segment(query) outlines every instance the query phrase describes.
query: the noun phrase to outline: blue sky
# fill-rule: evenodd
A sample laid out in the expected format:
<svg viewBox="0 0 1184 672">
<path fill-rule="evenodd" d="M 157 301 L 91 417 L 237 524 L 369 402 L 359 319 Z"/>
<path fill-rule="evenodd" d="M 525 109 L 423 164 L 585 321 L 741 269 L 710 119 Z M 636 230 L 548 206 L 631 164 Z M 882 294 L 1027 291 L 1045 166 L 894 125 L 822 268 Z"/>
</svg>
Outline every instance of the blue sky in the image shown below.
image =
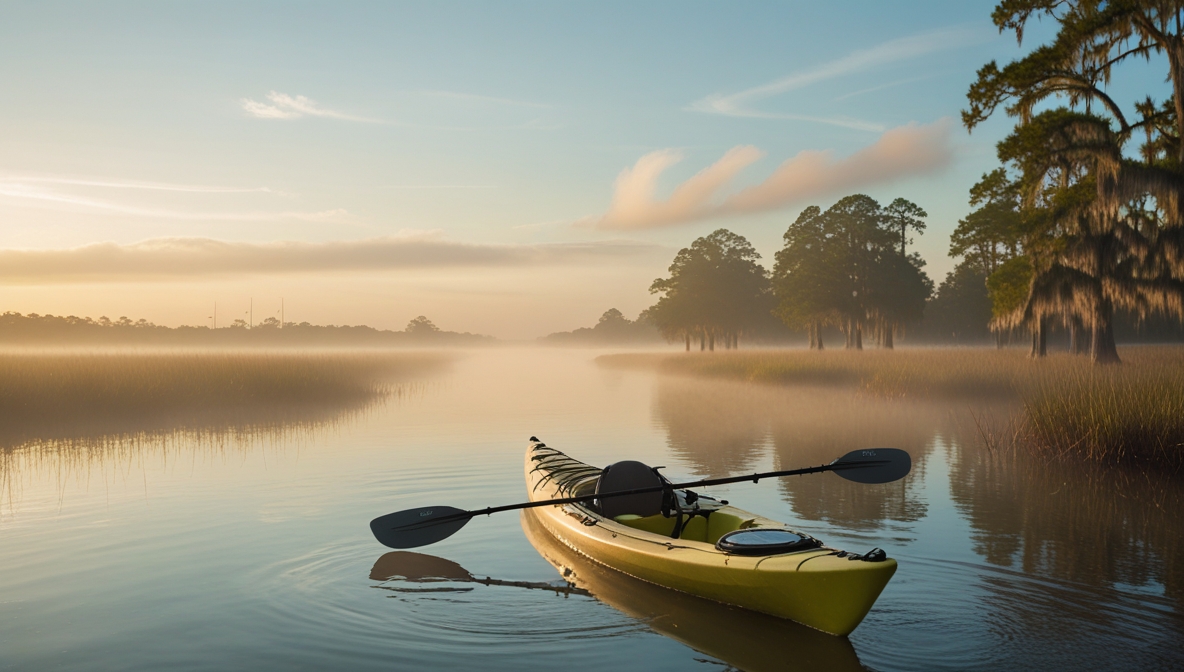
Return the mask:
<svg viewBox="0 0 1184 672">
<path fill-rule="evenodd" d="M 993 146 L 1011 127 L 1002 115 L 967 135 L 957 118 L 976 70 L 992 58 L 1005 62 L 1021 54 L 1011 35 L 1000 36 L 988 20 L 993 3 L 324 3 L 7 3 L 0 16 L 0 255 L 11 263 L 0 293 L 4 310 L 143 317 L 165 324 L 202 324 L 213 306 L 285 300 L 292 319 L 398 328 L 422 312 L 444 327 L 521 339 L 588 324 L 613 305 L 630 316 L 653 302 L 646 290 L 681 246 L 723 226 L 752 239 L 769 263 L 787 226 L 802 208 L 861 191 L 885 202 L 902 195 L 929 211 L 929 231 L 915 242 L 936 282 L 949 270 L 948 235 L 968 210 L 967 189 L 995 164 Z M 723 182 L 709 188 L 689 182 L 686 207 L 661 203 L 692 176 L 714 165 Z M 768 180 L 782 164 L 811 149 L 830 153 L 788 165 L 781 180 Z M 368 264 L 350 262 L 357 245 L 375 250 Z M 746 205 L 728 197 L 753 187 Z M 1039 27 L 1029 33 L 1030 46 L 1048 34 Z M 875 160 L 842 162 L 859 151 Z"/>
</svg>

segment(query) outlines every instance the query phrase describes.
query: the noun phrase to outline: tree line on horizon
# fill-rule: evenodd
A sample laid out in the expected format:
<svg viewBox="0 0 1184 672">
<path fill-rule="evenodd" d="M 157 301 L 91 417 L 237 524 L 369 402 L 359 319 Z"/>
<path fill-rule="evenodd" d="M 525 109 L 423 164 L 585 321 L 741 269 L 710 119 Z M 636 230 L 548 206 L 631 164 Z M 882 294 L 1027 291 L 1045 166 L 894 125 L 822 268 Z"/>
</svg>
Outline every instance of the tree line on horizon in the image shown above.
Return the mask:
<svg viewBox="0 0 1184 672">
<path fill-rule="evenodd" d="M 924 262 L 918 254 L 908 252 L 909 233 L 924 230 L 925 210 L 901 197 L 885 207 L 864 194 L 845 197 L 825 211 L 814 205 L 806 208 L 784 234 L 784 247 L 778 251 L 772 273 L 759 264 L 760 255 L 745 238 L 723 228 L 701 238 L 679 252 L 669 269 L 670 277 L 654 280 L 649 292 L 660 295 L 657 303 L 642 314 L 670 341 L 682 340 L 688 351 L 695 339 L 702 350 L 714 350 L 718 340 L 726 350 L 738 347 L 740 337 L 769 331 L 769 321 L 778 319 L 791 330 L 807 332 L 811 349 L 824 349 L 824 326 L 836 327 L 844 335 L 847 348 L 862 349 L 865 335 L 890 349 L 907 323 L 919 321 L 934 286 L 922 269 Z"/>
<path fill-rule="evenodd" d="M 285 344 L 308 345 L 361 345 L 480 344 L 496 341 L 491 336 L 442 330 L 423 315 L 413 318 L 402 331 L 382 330 L 363 325 L 314 325 L 307 322 L 283 322 L 272 316 L 253 326 L 240 319 L 225 328 L 214 329 L 206 326 L 186 326 L 170 327 L 157 325 L 145 319 L 133 320 L 125 316 L 112 320 L 105 316 L 95 319 L 88 317 L 44 315 L 33 313 L 25 315 L 10 311 L 0 314 L 0 343 L 27 344 L 82 343 L 118 344 L 127 343 L 205 345 L 280 345 Z"/>
<path fill-rule="evenodd" d="M 788 228 L 771 272 L 759 263 L 761 257 L 747 239 L 726 229 L 717 230 L 679 251 L 669 269 L 670 277 L 656 279 L 649 289 L 660 298 L 631 322 L 614 308 L 606 312 L 595 327 L 550 335 L 553 342 L 642 340 L 655 329 L 667 342 L 681 341 L 688 352 L 696 341 L 700 350 L 737 349 L 741 336 L 760 342 L 784 342 L 804 334 L 811 349 L 824 349 L 824 332 L 837 332 L 847 349 L 862 350 L 865 336 L 889 350 L 906 330 L 914 342 L 972 344 L 993 341 L 1000 348 L 1025 327 L 1002 318 L 1025 300 L 1032 277 L 1023 273 L 1025 241 L 1011 232 L 1020 230 L 1019 202 L 1007 200 L 1014 192 L 1002 171 L 994 171 L 971 189 L 971 203 L 980 206 L 962 221 L 951 236 L 950 254 L 960 261 L 935 290 L 919 253 L 908 251 L 912 233 L 925 231 L 926 211 L 902 197 L 885 207 L 862 193 L 843 198 L 826 210 L 809 205 Z M 1120 332 L 1129 341 L 1179 340 L 1184 333 L 1180 322 L 1119 309 L 1111 319 L 1111 337 Z M 1066 328 L 1070 352 L 1084 353 L 1082 333 Z M 1044 356 L 1049 330 L 1046 324 L 1033 355 Z"/>
</svg>

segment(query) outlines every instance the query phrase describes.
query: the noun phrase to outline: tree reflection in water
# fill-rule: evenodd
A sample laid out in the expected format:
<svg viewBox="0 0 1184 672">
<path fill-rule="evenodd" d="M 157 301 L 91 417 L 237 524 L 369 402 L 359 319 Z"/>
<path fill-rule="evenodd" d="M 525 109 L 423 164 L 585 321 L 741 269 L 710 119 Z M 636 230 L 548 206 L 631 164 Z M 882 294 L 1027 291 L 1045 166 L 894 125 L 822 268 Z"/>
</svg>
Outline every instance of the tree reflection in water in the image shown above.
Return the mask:
<svg viewBox="0 0 1184 672">
<path fill-rule="evenodd" d="M 924 475 L 924 458 L 932 449 L 934 438 L 948 423 L 949 411 L 947 407 L 856 397 L 851 392 L 829 388 L 788 388 L 682 378 L 663 378 L 657 382 L 654 409 L 658 421 L 667 428 L 670 448 L 677 457 L 687 460 L 700 473 L 711 476 L 733 475 L 752 469 L 771 439 L 774 469 L 789 469 L 824 464 L 854 449 L 869 447 L 895 447 L 907 450 L 913 457 L 914 473 L 900 482 L 875 486 L 862 485 L 834 477 L 781 479 L 778 483 L 786 499 L 800 519 L 831 522 L 848 528 L 861 530 L 878 528 L 885 521 L 915 521 L 925 515 L 925 504 L 915 492 Z"/>
<path fill-rule="evenodd" d="M 1106 469 L 1067 460 L 1050 461 L 1008 448 L 991 451 L 965 442 L 952 452 L 951 491 L 954 504 L 971 525 L 974 550 L 990 564 L 1094 587 L 1163 587 L 1164 595 L 1175 602 L 1177 610 L 1184 608 L 1184 485 L 1180 478 L 1133 469 Z"/>
<path fill-rule="evenodd" d="M 690 379 L 675 379 L 659 378 L 653 405 L 653 415 L 666 428 L 669 446 L 675 456 L 689 463 L 703 477 L 718 477 L 751 470 L 763 454 L 768 435 L 768 414 L 760 405 L 766 390 L 757 387 L 725 383 L 712 383 Z"/>
</svg>

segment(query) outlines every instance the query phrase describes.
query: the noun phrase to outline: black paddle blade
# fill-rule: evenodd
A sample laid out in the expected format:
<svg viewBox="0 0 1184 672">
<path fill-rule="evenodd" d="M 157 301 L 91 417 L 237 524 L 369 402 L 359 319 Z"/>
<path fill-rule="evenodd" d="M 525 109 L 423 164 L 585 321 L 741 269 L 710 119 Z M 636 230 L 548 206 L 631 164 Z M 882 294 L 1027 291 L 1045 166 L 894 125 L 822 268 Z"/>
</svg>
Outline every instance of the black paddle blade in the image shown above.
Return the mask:
<svg viewBox="0 0 1184 672">
<path fill-rule="evenodd" d="M 379 542 L 389 547 L 399 549 L 412 548 L 429 545 L 445 539 L 459 530 L 471 519 L 471 515 L 466 511 L 446 506 L 438 506 L 406 510 L 385 515 L 372 520 L 370 524 L 372 532 Z"/>
<path fill-rule="evenodd" d="M 830 463 L 835 467 L 834 472 L 845 479 L 863 484 L 876 484 L 892 482 L 901 479 L 911 471 L 911 457 L 906 451 L 893 448 L 873 448 L 853 451 Z"/>
</svg>

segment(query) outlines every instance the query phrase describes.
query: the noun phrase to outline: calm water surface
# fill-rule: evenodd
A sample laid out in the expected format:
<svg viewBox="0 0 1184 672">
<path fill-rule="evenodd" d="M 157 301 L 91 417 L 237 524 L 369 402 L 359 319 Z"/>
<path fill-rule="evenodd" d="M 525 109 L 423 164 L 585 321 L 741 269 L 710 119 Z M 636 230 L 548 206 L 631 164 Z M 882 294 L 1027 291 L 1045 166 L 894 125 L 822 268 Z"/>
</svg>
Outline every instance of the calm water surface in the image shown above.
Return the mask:
<svg viewBox="0 0 1184 672">
<path fill-rule="evenodd" d="M 770 388 L 602 369 L 587 351 L 520 350 L 473 353 L 383 405 L 262 431 L 242 430 L 0 451 L 0 669 L 444 669 L 878 669 L 1184 669 L 1184 489 L 1180 484 L 1136 475 L 1098 474 L 1004 454 L 983 439 L 1004 431 L 1010 408 L 984 402 L 910 403 L 872 400 L 833 390 Z M 821 464 L 860 446 L 896 446 L 912 452 L 915 471 L 901 483 L 863 487 L 827 474 L 710 489 L 742 507 L 789 523 L 836 546 L 862 552 L 879 545 L 900 561 L 900 569 L 864 623 L 846 641 L 775 619 L 664 591 L 585 562 L 537 533 L 530 517 L 511 513 L 475 520 L 455 536 L 420 553 L 389 553 L 369 536 L 369 519 L 402 508 L 440 504 L 474 508 L 524 500 L 522 455 L 531 434 L 594 465 L 630 458 L 667 466 L 670 477 L 704 477 Z M 561 579 L 557 567 L 574 571 L 574 586 Z"/>
</svg>

